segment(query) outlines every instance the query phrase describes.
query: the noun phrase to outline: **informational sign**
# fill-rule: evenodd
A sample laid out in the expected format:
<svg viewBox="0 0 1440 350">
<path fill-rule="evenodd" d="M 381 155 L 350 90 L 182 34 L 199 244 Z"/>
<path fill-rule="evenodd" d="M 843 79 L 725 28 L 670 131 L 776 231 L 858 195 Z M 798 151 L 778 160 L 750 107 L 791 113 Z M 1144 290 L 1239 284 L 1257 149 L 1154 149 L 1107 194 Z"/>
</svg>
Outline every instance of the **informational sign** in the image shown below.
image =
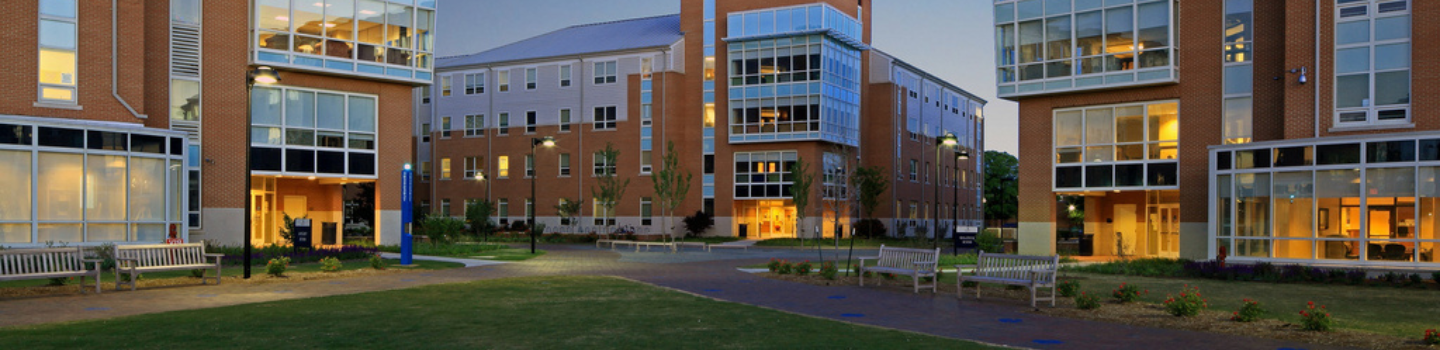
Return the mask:
<svg viewBox="0 0 1440 350">
<path fill-rule="evenodd" d="M 311 219 L 305 218 L 296 218 L 294 221 L 294 226 L 295 232 L 293 233 L 295 238 L 294 244 L 296 248 L 313 248 L 312 231 L 312 223 Z"/>
<path fill-rule="evenodd" d="M 979 246 L 976 242 L 977 228 L 973 226 L 956 226 L 953 238 L 956 249 L 975 249 Z"/>
<path fill-rule="evenodd" d="M 401 211 L 402 215 L 401 222 L 402 231 L 401 244 L 401 265 L 412 265 L 412 233 L 410 229 L 413 218 L 413 188 L 412 183 L 413 171 L 411 165 L 407 163 L 403 166 L 401 182 Z"/>
</svg>

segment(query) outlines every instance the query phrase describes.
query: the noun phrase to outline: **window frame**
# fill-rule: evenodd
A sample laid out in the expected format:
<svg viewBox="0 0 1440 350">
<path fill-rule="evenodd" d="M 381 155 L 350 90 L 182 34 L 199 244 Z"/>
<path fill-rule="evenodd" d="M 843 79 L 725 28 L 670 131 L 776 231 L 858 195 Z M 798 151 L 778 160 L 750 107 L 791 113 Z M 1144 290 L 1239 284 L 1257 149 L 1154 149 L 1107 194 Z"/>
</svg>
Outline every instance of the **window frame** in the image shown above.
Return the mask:
<svg viewBox="0 0 1440 350">
<path fill-rule="evenodd" d="M 506 92 L 510 91 L 509 87 L 510 77 L 510 70 L 496 70 L 497 76 L 497 90 L 500 92 Z"/>
<path fill-rule="evenodd" d="M 556 111 L 559 119 L 559 133 L 569 133 L 572 128 L 571 124 L 573 123 L 573 114 L 571 109 L 567 108 L 563 108 Z"/>
<path fill-rule="evenodd" d="M 525 135 L 532 135 L 536 133 L 538 128 L 538 115 L 537 111 L 525 111 Z"/>
<path fill-rule="evenodd" d="M 70 0 L 75 12 L 73 17 L 62 17 L 43 13 L 37 6 L 36 39 L 36 46 L 37 50 L 35 54 L 37 59 L 36 68 L 36 103 L 43 104 L 78 105 L 79 81 L 79 37 L 81 29 L 78 23 L 81 4 L 79 0 Z M 45 62 L 43 57 L 45 51 L 68 53 L 72 59 L 70 66 L 71 78 L 71 83 L 67 85 L 60 83 L 42 83 L 41 68 Z M 46 34 L 42 28 L 45 21 L 59 22 L 71 25 L 73 29 L 69 42 L 74 43 L 74 47 L 69 48 L 45 46 L 43 38 Z M 66 90 L 70 93 L 70 99 L 57 99 L 44 97 L 46 88 Z"/>
<path fill-rule="evenodd" d="M 573 85 L 573 64 L 562 64 L 557 67 L 558 74 L 558 87 L 569 87 Z"/>
<path fill-rule="evenodd" d="M 1414 113 L 1414 64 L 1414 16 L 1413 12 L 1414 0 L 1359 0 L 1363 5 L 1356 4 L 1345 6 L 1338 4 L 1334 5 L 1334 27 L 1338 28 L 1341 24 L 1362 21 L 1368 22 L 1369 39 L 1365 41 L 1340 45 L 1338 34 L 1331 43 L 1332 65 L 1331 69 L 1332 89 L 1332 128 L 1342 129 L 1356 127 L 1413 127 Z M 1383 73 L 1407 72 L 1408 103 L 1378 106 L 1374 104 L 1378 89 L 1376 77 Z M 1340 88 L 1339 79 L 1343 76 L 1354 76 L 1366 74 L 1368 84 L 1367 103 L 1362 102 L 1361 107 L 1340 107 Z M 1377 56 L 1376 47 L 1403 44 L 1408 45 L 1411 56 L 1406 59 L 1408 65 L 1402 68 L 1376 69 Z M 1396 17 L 1408 17 L 1408 35 L 1402 39 L 1376 40 L 1376 21 Z M 1367 48 L 1368 67 L 1362 71 L 1339 73 L 1340 63 L 1338 54 L 1341 50 Z M 1406 5 L 1405 10 L 1379 13 L 1379 5 L 1384 4 L 1402 2 Z M 1347 18 L 1341 18 L 1341 10 L 1362 7 L 1366 7 L 1366 15 Z M 1404 119 L 1380 120 L 1379 113 L 1383 111 L 1403 111 L 1405 115 Z M 1365 121 L 1342 121 L 1343 115 L 1358 112 L 1365 113 Z"/>
<path fill-rule="evenodd" d="M 525 82 L 527 91 L 532 90 L 536 90 L 537 86 L 538 74 L 537 68 L 531 68 L 525 69 Z"/>
<path fill-rule="evenodd" d="M 611 106 L 600 106 L 594 107 L 592 113 L 593 131 L 618 130 L 618 106 Z"/>
<path fill-rule="evenodd" d="M 465 137 L 485 137 L 485 114 L 473 114 L 465 116 Z"/>
<path fill-rule="evenodd" d="M 558 173 L 558 177 L 570 177 L 571 173 L 571 169 L 570 162 L 572 157 L 571 157 L 570 153 L 562 153 L 557 155 Z"/>
<path fill-rule="evenodd" d="M 594 62 L 592 66 L 593 70 L 592 73 L 594 85 L 598 85 L 613 84 L 618 82 L 618 60 L 610 60 L 608 61 L 604 61 Z"/>
</svg>

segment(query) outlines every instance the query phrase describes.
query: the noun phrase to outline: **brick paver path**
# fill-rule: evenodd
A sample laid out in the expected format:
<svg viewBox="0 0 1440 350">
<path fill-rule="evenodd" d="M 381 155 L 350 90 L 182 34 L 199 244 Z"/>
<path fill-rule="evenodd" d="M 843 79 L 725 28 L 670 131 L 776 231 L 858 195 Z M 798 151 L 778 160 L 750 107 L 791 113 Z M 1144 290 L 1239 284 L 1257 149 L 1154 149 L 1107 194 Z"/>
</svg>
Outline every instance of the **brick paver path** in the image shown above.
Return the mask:
<svg viewBox="0 0 1440 350">
<path fill-rule="evenodd" d="M 217 286 L 174 286 L 82 296 L 78 295 L 0 300 L 0 327 L 90 319 L 281 300 L 407 288 L 424 285 L 510 277 L 546 275 L 607 275 L 618 276 L 718 299 L 842 321 L 1027 348 L 1056 349 L 1158 349 L 1181 348 L 1268 349 L 1329 349 L 1334 348 L 1284 341 L 1188 331 L 1142 327 L 1053 317 L 1023 312 L 1026 306 L 1017 302 L 960 300 L 949 294 L 911 294 L 891 290 L 853 286 L 816 286 L 775 280 L 737 271 L 734 266 L 761 263 L 771 257 L 816 259 L 815 250 L 779 249 L 703 252 L 689 251 L 678 254 L 599 249 L 583 245 L 554 245 L 542 247 L 550 253 L 528 261 L 488 266 L 326 280 L 263 284 L 230 283 Z M 827 258 L 837 251 L 826 250 Z"/>
</svg>

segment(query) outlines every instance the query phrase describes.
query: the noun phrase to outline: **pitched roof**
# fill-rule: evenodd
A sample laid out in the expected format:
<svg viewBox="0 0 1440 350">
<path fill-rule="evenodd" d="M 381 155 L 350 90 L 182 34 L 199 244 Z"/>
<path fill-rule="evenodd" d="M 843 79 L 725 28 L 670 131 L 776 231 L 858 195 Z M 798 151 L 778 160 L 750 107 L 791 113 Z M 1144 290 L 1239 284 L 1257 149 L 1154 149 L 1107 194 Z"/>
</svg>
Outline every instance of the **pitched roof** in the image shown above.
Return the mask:
<svg viewBox="0 0 1440 350">
<path fill-rule="evenodd" d="M 684 34 L 680 29 L 680 18 L 678 14 L 577 25 L 561 29 L 478 53 L 438 58 L 435 65 L 438 69 L 560 56 L 625 50 L 670 45 L 680 40 Z"/>
</svg>

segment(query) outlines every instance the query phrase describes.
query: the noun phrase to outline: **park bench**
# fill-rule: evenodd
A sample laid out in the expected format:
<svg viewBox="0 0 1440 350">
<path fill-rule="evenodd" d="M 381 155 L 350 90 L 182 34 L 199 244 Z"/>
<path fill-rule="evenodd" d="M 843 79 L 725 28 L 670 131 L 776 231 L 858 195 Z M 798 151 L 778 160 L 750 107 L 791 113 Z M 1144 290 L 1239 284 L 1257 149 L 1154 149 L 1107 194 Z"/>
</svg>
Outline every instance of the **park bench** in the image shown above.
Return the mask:
<svg viewBox="0 0 1440 350">
<path fill-rule="evenodd" d="M 737 245 L 717 244 L 712 245 L 707 245 L 707 252 L 715 248 L 736 249 L 740 249 L 748 252 L 749 245 Z"/>
<path fill-rule="evenodd" d="M 636 248 L 637 254 L 643 246 L 647 252 L 648 252 L 651 247 L 669 248 L 671 253 L 677 253 L 677 247 L 674 243 L 666 242 L 658 242 L 636 241 L 629 241 L 625 244 L 633 244 Z"/>
<path fill-rule="evenodd" d="M 60 248 L 10 249 L 0 250 L 0 281 L 80 277 L 80 291 L 85 294 L 85 277 L 89 276 L 94 278 L 94 283 L 97 294 L 101 293 L 99 259 L 86 259 L 82 247 L 63 247 Z M 86 266 L 93 263 L 95 266 Z"/>
<path fill-rule="evenodd" d="M 918 293 L 919 288 L 927 286 L 932 288 L 932 294 L 936 291 L 938 281 L 937 274 L 940 249 L 916 249 L 888 247 L 881 245 L 878 256 L 858 258 L 861 275 L 859 285 L 863 286 L 864 272 L 897 274 L 911 276 L 914 281 L 914 292 Z M 932 282 L 927 285 L 920 285 L 921 277 L 932 277 Z M 871 260 L 877 261 L 875 266 L 866 266 L 864 261 Z"/>
<path fill-rule="evenodd" d="M 1037 300 L 1049 300 L 1055 307 L 1056 293 L 1056 278 L 1059 261 L 1059 256 L 1031 256 L 987 253 L 980 250 L 977 259 L 977 263 L 973 265 L 954 265 L 957 269 L 957 298 L 963 294 L 963 283 L 967 281 L 975 282 L 977 300 L 980 296 L 980 283 L 989 283 L 1024 286 L 1030 289 L 1031 295 L 1031 307 L 1035 307 Z M 1040 288 L 1050 288 L 1050 297 L 1039 297 L 1036 290 Z M 966 275 L 960 272 L 961 268 L 974 267 L 974 275 Z"/>
<path fill-rule="evenodd" d="M 675 242 L 676 248 L 677 250 L 684 247 L 689 246 L 698 247 L 703 250 L 709 251 L 709 244 L 705 242 Z"/>
<path fill-rule="evenodd" d="M 209 269 L 214 269 L 214 277 L 202 277 L 202 284 L 207 284 L 208 280 L 213 278 L 218 286 L 221 281 L 221 260 L 225 254 L 206 254 L 204 244 L 198 243 L 185 244 L 127 245 L 118 245 L 114 247 L 114 256 L 117 264 L 116 269 L 116 290 L 122 285 L 128 284 L 132 290 L 136 290 L 136 281 L 140 273 L 164 271 Z M 128 273 L 130 278 L 128 282 L 124 281 L 120 278 L 122 273 Z M 212 263 L 207 258 L 214 258 Z"/>
</svg>

